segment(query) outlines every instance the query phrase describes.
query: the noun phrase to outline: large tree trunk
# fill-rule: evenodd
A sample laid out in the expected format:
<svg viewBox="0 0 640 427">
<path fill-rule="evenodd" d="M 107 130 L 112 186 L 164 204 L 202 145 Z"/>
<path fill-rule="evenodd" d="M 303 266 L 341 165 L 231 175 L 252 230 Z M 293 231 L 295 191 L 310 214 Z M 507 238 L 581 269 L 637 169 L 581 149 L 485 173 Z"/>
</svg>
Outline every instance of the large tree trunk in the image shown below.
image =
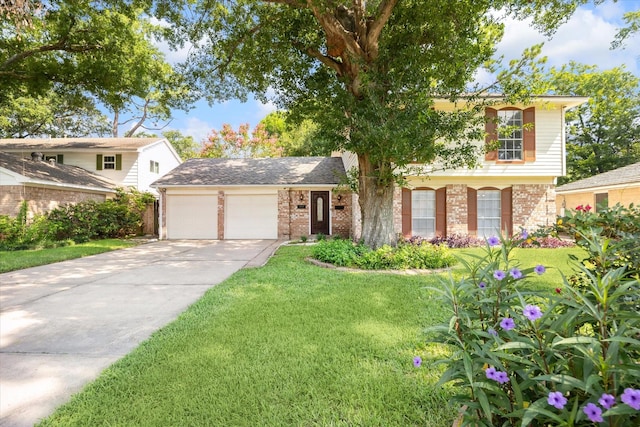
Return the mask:
<svg viewBox="0 0 640 427">
<path fill-rule="evenodd" d="M 395 246 L 397 242 L 394 226 L 393 207 L 394 185 L 393 180 L 379 180 L 377 175 L 381 172 L 371 163 L 368 155 L 362 153 L 358 156 L 359 166 L 359 202 L 361 210 L 362 228 L 362 235 L 365 245 L 375 249 L 385 245 Z"/>
</svg>

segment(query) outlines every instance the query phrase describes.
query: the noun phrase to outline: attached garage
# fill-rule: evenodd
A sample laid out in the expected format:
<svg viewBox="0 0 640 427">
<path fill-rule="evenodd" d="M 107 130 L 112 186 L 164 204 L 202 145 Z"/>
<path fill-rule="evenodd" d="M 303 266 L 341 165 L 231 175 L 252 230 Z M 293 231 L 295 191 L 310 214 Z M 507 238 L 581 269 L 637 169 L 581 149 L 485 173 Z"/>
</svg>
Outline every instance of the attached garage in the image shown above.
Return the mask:
<svg viewBox="0 0 640 427">
<path fill-rule="evenodd" d="M 217 239 L 218 218 L 217 195 L 206 195 L 202 194 L 194 195 L 183 195 L 171 194 L 166 197 L 167 239 Z"/>
<path fill-rule="evenodd" d="M 228 194 L 225 199 L 225 239 L 278 239 L 278 213 L 277 194 L 260 194 L 238 195 Z"/>
<path fill-rule="evenodd" d="M 235 159 L 197 158 L 188 160 L 155 182 L 152 187 L 157 188 L 160 195 L 159 235 L 161 239 L 270 239 L 295 238 L 312 234 L 330 235 L 336 233 L 345 236 L 350 234 L 352 217 L 350 199 L 346 195 L 332 192 L 343 180 L 345 172 L 341 157 L 290 157 L 289 158 Z"/>
</svg>

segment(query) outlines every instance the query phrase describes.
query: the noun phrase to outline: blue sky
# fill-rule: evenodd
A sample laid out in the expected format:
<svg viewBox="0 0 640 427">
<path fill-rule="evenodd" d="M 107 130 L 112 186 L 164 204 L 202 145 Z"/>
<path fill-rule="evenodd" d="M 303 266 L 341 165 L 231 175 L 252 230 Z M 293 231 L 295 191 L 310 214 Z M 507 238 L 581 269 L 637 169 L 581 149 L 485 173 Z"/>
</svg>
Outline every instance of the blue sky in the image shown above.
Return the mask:
<svg viewBox="0 0 640 427">
<path fill-rule="evenodd" d="M 610 44 L 622 22 L 622 16 L 626 12 L 640 9 L 640 0 L 620 0 L 616 2 L 610 0 L 598 6 L 589 5 L 579 8 L 569 21 L 561 26 L 550 41 L 524 22 L 507 19 L 505 36 L 498 47 L 497 55 L 504 55 L 506 61 L 518 58 L 523 49 L 537 43 L 544 42 L 543 55 L 548 57 L 547 66 L 559 66 L 573 60 L 585 64 L 596 65 L 603 70 L 624 64 L 629 71 L 640 77 L 640 35 L 636 35 L 626 43 L 626 49 L 610 50 Z M 205 101 L 198 102 L 194 108 L 188 112 L 174 111 L 174 120 L 163 130 L 174 129 L 191 136 L 200 143 L 212 129 L 221 129 L 223 124 L 228 123 L 236 130 L 240 124 L 249 123 L 251 129 L 270 112 L 276 110 L 272 103 L 264 104 L 256 100 L 252 99 L 245 103 L 230 101 L 209 106 Z M 186 51 L 172 52 L 161 46 L 169 61 L 176 62 L 184 58 Z"/>
</svg>

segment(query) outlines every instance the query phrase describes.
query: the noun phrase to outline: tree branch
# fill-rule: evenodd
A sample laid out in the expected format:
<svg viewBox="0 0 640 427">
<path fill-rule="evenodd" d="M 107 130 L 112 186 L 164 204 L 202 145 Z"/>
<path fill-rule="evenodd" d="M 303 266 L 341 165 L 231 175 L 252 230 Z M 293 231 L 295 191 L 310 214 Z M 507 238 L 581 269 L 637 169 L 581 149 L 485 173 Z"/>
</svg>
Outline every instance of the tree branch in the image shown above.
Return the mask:
<svg viewBox="0 0 640 427">
<path fill-rule="evenodd" d="M 44 45 L 37 48 L 18 53 L 7 59 L 0 67 L 0 69 L 6 69 L 13 63 L 21 61 L 31 56 L 41 53 L 52 51 L 60 51 L 77 53 L 100 49 L 102 45 L 85 45 L 75 44 L 67 45 L 64 39 L 52 44 Z"/>
<path fill-rule="evenodd" d="M 377 16 L 368 29 L 366 49 L 370 59 L 376 59 L 378 55 L 379 43 L 379 38 L 382 31 L 391 16 L 392 12 L 398 1 L 399 0 L 385 0 L 380 3 L 377 12 Z"/>
</svg>

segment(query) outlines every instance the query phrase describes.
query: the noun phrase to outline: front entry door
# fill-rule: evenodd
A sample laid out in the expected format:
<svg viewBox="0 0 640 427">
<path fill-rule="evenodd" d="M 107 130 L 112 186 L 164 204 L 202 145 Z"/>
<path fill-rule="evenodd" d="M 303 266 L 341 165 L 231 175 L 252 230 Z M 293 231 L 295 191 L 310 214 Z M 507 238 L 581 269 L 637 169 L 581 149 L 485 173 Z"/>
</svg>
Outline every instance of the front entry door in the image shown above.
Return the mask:
<svg viewBox="0 0 640 427">
<path fill-rule="evenodd" d="M 329 235 L 329 192 L 323 191 L 311 191 L 311 234 L 320 234 Z"/>
</svg>

